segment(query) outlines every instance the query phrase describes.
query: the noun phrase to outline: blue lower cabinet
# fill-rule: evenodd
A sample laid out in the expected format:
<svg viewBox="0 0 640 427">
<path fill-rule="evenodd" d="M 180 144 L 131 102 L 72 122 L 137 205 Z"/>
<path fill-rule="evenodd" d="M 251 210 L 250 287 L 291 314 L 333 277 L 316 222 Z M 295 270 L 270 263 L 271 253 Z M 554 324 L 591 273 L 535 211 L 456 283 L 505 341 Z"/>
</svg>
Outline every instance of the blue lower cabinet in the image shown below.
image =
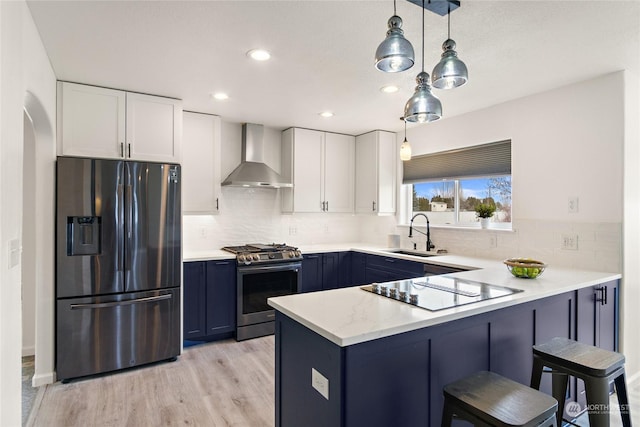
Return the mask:
<svg viewBox="0 0 640 427">
<path fill-rule="evenodd" d="M 207 261 L 185 262 L 183 268 L 183 340 L 205 341 L 229 337 L 235 333 L 236 321 L 236 271 L 235 260 L 223 261 Z"/>
<path fill-rule="evenodd" d="M 197 262 L 190 262 L 184 263 L 183 268 L 183 337 L 185 340 L 196 339 L 206 335 L 206 304 L 205 300 L 206 290 L 206 262 L 201 261 Z"/>
<path fill-rule="evenodd" d="M 424 264 L 420 262 L 412 261 L 396 258 L 368 254 L 366 257 L 365 278 L 365 282 L 369 283 L 400 280 L 424 276 Z"/>
<path fill-rule="evenodd" d="M 335 289 L 351 285 L 351 252 L 329 252 L 327 253 L 320 253 L 304 254 L 302 264 L 302 277 L 301 292 L 309 292 L 321 290 Z"/>
<path fill-rule="evenodd" d="M 363 253 L 357 252 L 351 252 L 351 285 L 356 286 L 370 284 L 366 280 L 366 259 L 367 255 Z"/>
<path fill-rule="evenodd" d="M 448 383 L 479 370 L 489 370 L 526 385 L 530 382 L 533 345 L 555 336 L 565 336 L 575 339 L 577 313 L 584 308 L 576 301 L 577 291 L 562 294 L 408 332 L 345 347 L 340 347 L 280 312 L 276 312 L 276 427 L 337 427 L 440 426 L 443 402 L 442 389 Z M 599 314 L 602 324 L 598 327 L 607 331 L 617 329 L 617 312 L 612 316 Z M 568 399 L 575 400 L 575 384 L 570 389 Z M 609 284 L 613 296 L 616 292 L 617 281 Z M 593 300 L 589 300 L 588 308 L 593 311 Z M 587 304 L 586 296 L 582 305 Z"/>
<path fill-rule="evenodd" d="M 214 335 L 235 332 L 236 326 L 236 301 L 237 297 L 236 276 L 236 269 L 235 260 L 228 261 L 209 261 L 207 264 L 207 285 L 206 304 L 207 308 L 206 317 L 207 335 Z"/>
<path fill-rule="evenodd" d="M 322 280 L 323 254 L 304 254 L 302 262 L 302 278 L 300 288 L 300 292 L 310 292 L 322 290 Z"/>
</svg>

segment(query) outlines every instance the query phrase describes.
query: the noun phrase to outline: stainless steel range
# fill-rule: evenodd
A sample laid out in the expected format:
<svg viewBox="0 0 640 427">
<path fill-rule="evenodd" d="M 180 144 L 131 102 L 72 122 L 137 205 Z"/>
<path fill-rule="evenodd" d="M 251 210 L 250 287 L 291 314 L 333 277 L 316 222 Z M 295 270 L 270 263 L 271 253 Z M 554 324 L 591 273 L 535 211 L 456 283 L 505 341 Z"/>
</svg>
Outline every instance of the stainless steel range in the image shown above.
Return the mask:
<svg viewBox="0 0 640 427">
<path fill-rule="evenodd" d="M 237 341 L 273 334 L 275 326 L 275 312 L 267 303 L 268 298 L 298 293 L 301 280 L 302 260 L 302 255 L 298 248 L 286 245 L 286 244 L 251 244 L 240 246 L 223 247 L 222 250 L 236 254 L 237 266 L 237 318 L 236 337 Z"/>
</svg>

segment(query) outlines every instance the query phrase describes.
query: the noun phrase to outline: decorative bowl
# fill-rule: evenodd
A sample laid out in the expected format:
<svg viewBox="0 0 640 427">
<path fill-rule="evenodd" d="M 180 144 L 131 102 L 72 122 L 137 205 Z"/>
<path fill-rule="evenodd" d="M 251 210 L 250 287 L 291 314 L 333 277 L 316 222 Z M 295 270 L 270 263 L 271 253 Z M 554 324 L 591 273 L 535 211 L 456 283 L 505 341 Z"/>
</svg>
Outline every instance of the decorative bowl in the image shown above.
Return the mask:
<svg viewBox="0 0 640 427">
<path fill-rule="evenodd" d="M 503 261 L 508 269 L 515 277 L 522 278 L 535 278 L 541 275 L 547 266 L 545 263 L 529 258 L 511 258 Z"/>
</svg>

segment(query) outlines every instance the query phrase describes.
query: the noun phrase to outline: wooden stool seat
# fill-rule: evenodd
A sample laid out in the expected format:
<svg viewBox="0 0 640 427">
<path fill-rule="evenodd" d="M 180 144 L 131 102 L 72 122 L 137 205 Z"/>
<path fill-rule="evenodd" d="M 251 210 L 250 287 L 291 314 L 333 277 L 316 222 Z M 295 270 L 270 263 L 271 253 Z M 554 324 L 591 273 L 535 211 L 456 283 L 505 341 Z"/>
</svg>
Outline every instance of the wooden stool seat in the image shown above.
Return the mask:
<svg viewBox="0 0 640 427">
<path fill-rule="evenodd" d="M 548 395 L 491 372 L 482 371 L 449 384 L 443 388 L 445 400 L 442 423 L 443 427 L 450 426 L 454 416 L 470 421 L 475 425 L 486 426 L 525 426 L 529 427 L 538 426 L 556 426 L 556 419 L 557 401 Z"/>
<path fill-rule="evenodd" d="M 624 355 L 564 338 L 556 337 L 545 343 L 533 346 L 533 365 L 531 383 L 532 388 L 539 389 L 541 379 L 544 367 L 550 368 L 552 375 L 552 394 L 558 401 L 557 424 L 561 425 L 569 375 L 584 380 L 590 426 L 609 427 L 609 384 L 614 381 L 620 407 L 620 411 L 624 427 L 631 427 L 631 423 L 626 386 L 624 365 L 625 359 Z"/>
</svg>

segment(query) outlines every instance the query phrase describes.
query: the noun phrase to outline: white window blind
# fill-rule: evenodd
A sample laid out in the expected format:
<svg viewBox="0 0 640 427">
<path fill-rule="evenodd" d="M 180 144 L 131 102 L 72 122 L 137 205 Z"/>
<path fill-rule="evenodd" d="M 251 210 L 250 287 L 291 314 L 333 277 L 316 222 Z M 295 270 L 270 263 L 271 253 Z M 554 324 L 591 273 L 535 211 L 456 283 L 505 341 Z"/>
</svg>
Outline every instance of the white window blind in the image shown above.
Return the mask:
<svg viewBox="0 0 640 427">
<path fill-rule="evenodd" d="M 433 180 L 446 179 L 455 179 L 496 175 L 511 175 L 511 140 L 497 142 L 448 151 L 417 156 L 408 161 L 403 162 L 403 183 L 408 184 Z"/>
</svg>

